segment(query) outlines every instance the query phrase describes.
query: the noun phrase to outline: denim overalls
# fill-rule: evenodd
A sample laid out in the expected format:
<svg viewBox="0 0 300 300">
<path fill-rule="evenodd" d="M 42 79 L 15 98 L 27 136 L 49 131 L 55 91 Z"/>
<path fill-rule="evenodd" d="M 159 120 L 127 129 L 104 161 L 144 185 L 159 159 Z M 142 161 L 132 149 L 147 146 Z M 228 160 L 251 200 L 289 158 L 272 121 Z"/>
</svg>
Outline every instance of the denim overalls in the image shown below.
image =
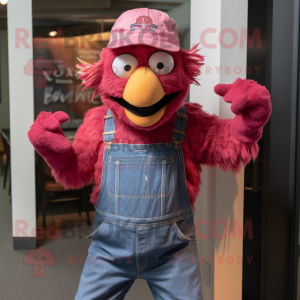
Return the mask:
<svg viewBox="0 0 300 300">
<path fill-rule="evenodd" d="M 113 143 L 115 130 L 115 121 L 109 109 L 105 118 L 104 140 L 106 144 L 103 159 L 103 168 L 100 191 L 95 209 L 94 224 L 94 232 L 89 236 L 92 240 L 81 277 L 77 294 L 75 300 L 89 300 L 93 299 L 104 300 L 123 299 L 136 278 L 146 279 L 155 300 L 202 300 L 200 282 L 200 274 L 196 243 L 193 227 L 193 212 L 188 195 L 185 174 L 185 170 L 181 144 L 184 139 L 187 117 L 184 105 L 177 113 L 173 131 L 172 143 L 146 144 L 121 144 Z"/>
</svg>

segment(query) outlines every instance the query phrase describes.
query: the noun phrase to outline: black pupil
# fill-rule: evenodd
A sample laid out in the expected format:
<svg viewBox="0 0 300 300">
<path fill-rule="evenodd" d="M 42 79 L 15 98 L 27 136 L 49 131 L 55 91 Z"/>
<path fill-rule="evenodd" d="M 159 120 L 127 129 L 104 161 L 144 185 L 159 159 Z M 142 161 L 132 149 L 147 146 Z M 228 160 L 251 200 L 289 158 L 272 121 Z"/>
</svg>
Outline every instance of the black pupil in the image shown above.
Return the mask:
<svg viewBox="0 0 300 300">
<path fill-rule="evenodd" d="M 163 69 L 164 68 L 164 64 L 160 62 L 160 63 L 157 64 L 157 68 L 159 69 Z"/>
<path fill-rule="evenodd" d="M 131 70 L 131 66 L 130 65 L 126 65 L 124 68 L 124 70 L 128 72 L 129 71 Z"/>
</svg>

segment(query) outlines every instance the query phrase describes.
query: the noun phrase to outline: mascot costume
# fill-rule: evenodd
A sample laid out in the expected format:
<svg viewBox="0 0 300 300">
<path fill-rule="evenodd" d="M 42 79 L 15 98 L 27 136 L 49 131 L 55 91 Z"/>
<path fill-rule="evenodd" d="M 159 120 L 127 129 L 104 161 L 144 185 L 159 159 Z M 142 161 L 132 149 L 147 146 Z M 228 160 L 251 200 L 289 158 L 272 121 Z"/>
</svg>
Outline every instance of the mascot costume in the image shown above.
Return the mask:
<svg viewBox="0 0 300 300">
<path fill-rule="evenodd" d="M 192 84 L 200 85 L 197 80 L 204 59 L 198 52 L 197 45 L 188 51 L 180 49 L 176 23 L 165 12 L 143 8 L 126 11 L 117 20 L 112 29 L 110 43 L 101 52 L 99 61 L 94 64 L 79 63 L 81 83 L 86 87 L 95 89 L 94 97 L 99 93 L 104 105 L 87 111 L 72 145 L 59 126 L 69 119 L 65 112 L 41 112 L 28 133 L 29 138 L 36 150 L 48 163 L 56 180 L 67 188 L 76 189 L 94 183 L 91 201 L 95 206 L 94 232 L 88 237 L 92 239 L 75 299 L 97 300 L 123 299 L 136 278 L 146 279 L 155 300 L 201 300 L 200 274 L 193 220 L 195 199 L 199 191 L 201 165 L 219 166 L 224 170 L 238 170 L 241 163 L 246 164 L 258 154 L 257 141 L 261 138 L 264 124 L 268 121 L 271 113 L 270 95 L 266 88 L 251 80 L 237 79 L 233 84 L 218 84 L 214 91 L 230 104 L 235 117 L 231 119 L 220 119 L 203 111 L 200 105 L 193 103 L 183 103 Z"/>
</svg>

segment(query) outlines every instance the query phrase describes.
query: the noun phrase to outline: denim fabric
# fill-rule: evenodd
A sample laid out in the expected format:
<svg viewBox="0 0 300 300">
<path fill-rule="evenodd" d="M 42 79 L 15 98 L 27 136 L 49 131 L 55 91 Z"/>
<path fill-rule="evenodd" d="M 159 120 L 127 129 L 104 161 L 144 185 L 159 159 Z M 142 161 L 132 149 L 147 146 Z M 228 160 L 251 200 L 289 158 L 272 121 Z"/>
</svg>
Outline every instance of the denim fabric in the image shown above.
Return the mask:
<svg viewBox="0 0 300 300">
<path fill-rule="evenodd" d="M 116 299 L 123 299 L 136 278 L 146 279 L 153 295 L 156 300 L 201 300 L 200 272 L 194 230 L 193 212 L 189 200 L 186 183 L 183 156 L 180 144 L 183 140 L 186 123 L 185 107 L 181 106 L 174 125 L 173 143 L 155 144 L 119 144 L 113 143 L 115 124 L 113 118 L 106 119 L 104 132 L 110 132 L 103 137 L 106 144 L 103 159 L 103 170 L 100 190 L 95 209 L 94 226 L 94 232 L 89 236 L 92 240 L 88 255 L 81 277 L 76 299 L 97 299 L 101 300 Z M 109 110 L 106 115 L 112 115 Z"/>
</svg>

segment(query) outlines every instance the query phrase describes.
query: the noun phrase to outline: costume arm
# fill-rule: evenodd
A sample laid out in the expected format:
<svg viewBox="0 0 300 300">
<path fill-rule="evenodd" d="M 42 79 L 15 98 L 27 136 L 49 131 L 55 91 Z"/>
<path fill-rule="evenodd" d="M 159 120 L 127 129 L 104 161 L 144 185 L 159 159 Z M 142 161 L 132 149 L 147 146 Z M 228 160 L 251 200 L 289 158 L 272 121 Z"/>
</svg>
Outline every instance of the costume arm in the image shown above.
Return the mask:
<svg viewBox="0 0 300 300">
<path fill-rule="evenodd" d="M 73 144 L 66 138 L 60 126 L 60 124 L 68 120 L 68 116 L 62 112 L 58 112 L 53 114 L 44 112 L 40 114 L 28 133 L 29 138 L 36 150 L 46 161 L 51 168 L 56 181 L 68 188 L 80 188 L 89 184 L 93 178 L 94 170 L 98 155 L 98 151 L 102 140 L 102 136 L 104 125 L 104 116 L 106 111 L 105 107 L 98 107 L 88 111 L 85 116 L 83 123 L 79 128 L 76 134 L 75 139 Z"/>
<path fill-rule="evenodd" d="M 102 135 L 104 127 L 104 111 L 102 107 L 100 108 L 93 109 L 87 112 L 84 118 L 83 123 L 79 128 L 75 136 L 75 139 L 73 143 L 71 156 L 67 164 L 62 169 L 58 170 L 53 169 L 52 172 L 56 181 L 68 188 L 80 188 L 90 184 L 93 178 L 96 163 L 98 156 L 100 144 L 102 143 Z"/>
<path fill-rule="evenodd" d="M 201 164 L 206 164 L 210 166 L 218 165 L 224 170 L 238 170 L 241 163 L 245 165 L 252 159 L 256 158 L 259 150 L 257 142 L 262 136 L 263 127 L 270 117 L 271 111 L 271 105 L 269 92 L 262 86 L 251 80 L 245 80 L 239 79 L 231 85 L 219 85 L 215 87 L 215 92 L 224 97 L 225 102 L 231 103 L 231 110 L 237 115 L 232 119 L 221 119 L 214 115 L 210 115 L 202 111 L 200 106 L 192 111 L 198 115 L 193 117 L 195 123 L 197 123 L 198 133 L 195 133 L 191 143 L 196 161 Z"/>
</svg>

